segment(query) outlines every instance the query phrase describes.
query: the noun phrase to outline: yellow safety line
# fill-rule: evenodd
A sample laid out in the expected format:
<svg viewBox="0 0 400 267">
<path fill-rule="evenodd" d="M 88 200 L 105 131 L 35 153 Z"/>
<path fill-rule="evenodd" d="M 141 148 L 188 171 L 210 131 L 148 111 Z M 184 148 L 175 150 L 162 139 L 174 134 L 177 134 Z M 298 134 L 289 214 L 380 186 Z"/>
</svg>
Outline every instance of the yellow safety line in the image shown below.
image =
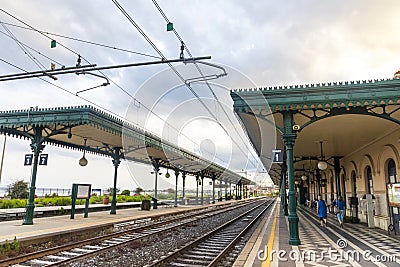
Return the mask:
<svg viewBox="0 0 400 267">
<path fill-rule="evenodd" d="M 274 242 L 275 229 L 276 225 L 277 217 L 275 212 L 274 220 L 272 225 L 271 232 L 268 242 L 267 247 L 267 251 L 264 252 L 268 254 L 264 256 L 267 258 L 262 263 L 262 267 L 269 267 L 271 263 L 271 257 L 270 257 Z"/>
</svg>

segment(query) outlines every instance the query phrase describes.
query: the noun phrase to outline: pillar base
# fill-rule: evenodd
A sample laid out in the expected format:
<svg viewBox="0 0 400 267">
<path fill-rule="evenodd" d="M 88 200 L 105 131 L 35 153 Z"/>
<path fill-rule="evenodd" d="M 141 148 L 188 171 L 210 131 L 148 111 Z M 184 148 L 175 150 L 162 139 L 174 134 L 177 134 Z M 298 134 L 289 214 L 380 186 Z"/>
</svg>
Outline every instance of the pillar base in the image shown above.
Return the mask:
<svg viewBox="0 0 400 267">
<path fill-rule="evenodd" d="M 34 206 L 34 204 L 30 203 L 28 203 L 26 207 L 26 213 L 25 218 L 23 222 L 23 225 L 32 225 L 33 223 Z"/>
<path fill-rule="evenodd" d="M 289 232 L 290 236 L 289 243 L 291 245 L 300 245 L 301 243 L 299 237 L 298 227 L 298 223 L 299 219 L 296 214 L 292 214 L 288 216 L 289 228 Z"/>
</svg>

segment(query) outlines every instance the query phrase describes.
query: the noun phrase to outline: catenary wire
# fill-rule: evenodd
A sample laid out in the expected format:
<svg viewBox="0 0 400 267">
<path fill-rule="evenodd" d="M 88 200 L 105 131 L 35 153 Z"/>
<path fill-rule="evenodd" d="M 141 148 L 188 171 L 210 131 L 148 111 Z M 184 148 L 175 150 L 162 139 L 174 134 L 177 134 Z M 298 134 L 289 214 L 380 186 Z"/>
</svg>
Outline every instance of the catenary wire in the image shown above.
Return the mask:
<svg viewBox="0 0 400 267">
<path fill-rule="evenodd" d="M 210 91 L 225 115 L 228 119 L 230 123 L 245 146 L 247 146 L 247 142 L 245 142 L 235 126 L 233 122 L 229 116 L 221 103 L 221 102 L 208 82 L 204 77 L 204 75 L 202 71 L 196 62 L 194 62 L 195 65 L 198 71 L 203 78 L 203 80 L 206 84 Z M 170 21 L 159 5 L 156 0 L 152 0 L 153 3 L 156 7 L 159 12 L 167 23 L 170 23 Z M 181 37 L 175 28 L 173 28 L 173 31 L 175 35 L 181 43 L 185 43 Z M 188 54 L 190 58 L 194 58 L 193 57 L 187 45 L 185 45 L 185 50 Z M 236 144 L 239 148 L 242 152 L 243 154 L 247 154 L 240 148 L 241 147 Z M 250 161 L 250 162 L 255 168 L 256 166 L 255 164 Z M 251 153 L 250 153 L 253 158 L 255 158 L 253 154 Z"/>
<path fill-rule="evenodd" d="M 165 60 L 167 59 L 154 43 L 151 40 L 139 26 L 130 16 L 120 4 L 116 0 L 112 0 L 113 2 L 123 14 L 139 32 L 145 39 L 161 57 L 161 58 Z M 222 126 L 215 116 L 200 97 L 199 96 L 188 83 L 186 83 L 184 78 L 176 69 L 171 63 L 167 63 L 168 65 L 181 80 L 190 90 L 195 96 L 203 106 L 215 120 L 218 123 Z M 224 162 L 226 161 L 221 160 Z M 223 126 L 222 129 L 224 129 Z"/>
<path fill-rule="evenodd" d="M 40 32 L 41 33 L 49 35 L 63 38 L 75 41 L 89 44 L 102 47 L 111 49 L 123 52 L 125 52 L 139 55 L 158 59 L 162 59 L 160 57 L 151 55 L 144 53 L 134 51 L 122 48 L 120 48 L 113 46 L 102 44 L 95 42 L 81 39 L 64 35 L 44 31 L 40 30 L 35 30 L 31 28 L 25 27 L 18 25 L 10 23 L 0 21 L 0 23 L 2 23 L 10 26 L 17 27 L 23 29 Z"/>
<path fill-rule="evenodd" d="M 148 111 L 164 122 L 169 126 L 179 133 L 179 130 L 169 123 L 159 115 L 144 105 L 138 100 L 135 98 L 127 91 L 111 79 L 107 77 L 107 75 L 101 71 L 99 71 L 100 73 L 106 77 L 116 86 L 135 101 L 138 103 Z M 6 11 L 2 9 L 0 9 L 0 10 L 21 23 L 25 25 L 34 31 L 37 32 L 47 38 L 51 40 L 53 40 L 43 32 L 40 31 L 23 21 Z M 77 97 L 81 98 L 89 103 L 94 105 L 99 108 L 109 112 L 116 116 L 125 120 L 127 120 L 126 119 L 113 112 L 112 111 L 102 107 L 99 105 L 85 98 L 78 95 Z M 64 88 L 60 87 L 59 86 L 48 81 L 43 79 L 40 79 L 55 86 L 63 90 L 76 96 L 76 95 L 69 91 Z M 74 54 L 80 56 L 80 54 L 76 52 L 64 45 L 60 43 L 58 44 Z M 185 137 L 194 144 L 198 146 L 200 146 L 194 140 L 182 133 L 180 134 Z M 81 57 L 83 60 L 90 64 L 90 63 L 85 57 Z M 137 125 L 139 124 L 129 121 L 130 122 Z M 168 64 L 172 66 L 173 67 L 171 63 Z M 220 159 L 223 163 L 224 161 Z M 149 41 L 151 42 L 150 38 Z"/>
<path fill-rule="evenodd" d="M 54 59 L 47 56 L 39 51 L 24 43 L 20 41 L 18 42 L 23 45 L 23 46 L 28 48 L 40 55 L 49 60 L 61 66 L 63 66 L 63 64 Z M 1 33 L 12 39 L 12 36 L 11 36 L 4 32 L 0 30 L 0 34 Z"/>
<path fill-rule="evenodd" d="M 10 38 L 14 40 L 15 42 L 25 55 L 26 55 L 40 68 L 38 69 L 44 70 L 45 68 L 43 64 L 42 64 L 24 47 L 13 33 L 8 29 L 6 25 L 2 24 L 3 28 L 6 30 L 10 37 Z"/>
</svg>

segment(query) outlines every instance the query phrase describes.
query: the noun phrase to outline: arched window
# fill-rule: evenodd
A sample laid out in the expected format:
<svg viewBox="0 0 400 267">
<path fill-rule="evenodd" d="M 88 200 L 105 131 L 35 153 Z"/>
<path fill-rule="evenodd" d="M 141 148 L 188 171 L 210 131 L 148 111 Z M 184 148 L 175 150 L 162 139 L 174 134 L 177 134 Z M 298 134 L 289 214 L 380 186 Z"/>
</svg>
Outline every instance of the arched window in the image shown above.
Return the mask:
<svg viewBox="0 0 400 267">
<path fill-rule="evenodd" d="M 357 188 L 356 173 L 355 171 L 352 171 L 351 175 L 352 185 L 353 192 L 351 193 L 353 193 L 353 197 L 356 197 L 357 195 Z"/>
<path fill-rule="evenodd" d="M 373 184 L 372 175 L 372 171 L 370 166 L 367 166 L 365 170 L 365 172 L 367 180 L 367 189 L 368 194 L 374 194 Z"/>
<path fill-rule="evenodd" d="M 388 163 L 388 171 L 389 183 L 396 183 L 397 179 L 396 170 L 396 165 L 393 159 L 390 159 Z"/>
</svg>

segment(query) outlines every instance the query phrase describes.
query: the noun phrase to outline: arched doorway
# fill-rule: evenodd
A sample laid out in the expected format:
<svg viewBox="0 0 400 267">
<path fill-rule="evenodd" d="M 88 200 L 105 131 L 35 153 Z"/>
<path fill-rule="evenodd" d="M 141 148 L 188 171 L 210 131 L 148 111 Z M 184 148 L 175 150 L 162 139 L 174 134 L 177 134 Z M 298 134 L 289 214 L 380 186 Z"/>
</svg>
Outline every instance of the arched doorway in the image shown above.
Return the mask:
<svg viewBox="0 0 400 267">
<path fill-rule="evenodd" d="M 398 203 L 393 199 L 397 199 L 397 197 L 394 197 L 395 192 L 400 188 L 400 184 L 397 184 L 397 180 L 396 165 L 394 160 L 390 158 L 387 162 L 387 173 L 386 175 L 388 184 L 387 185 L 388 203 L 389 211 L 389 215 L 391 218 L 391 222 L 394 226 L 395 231 L 397 234 L 400 230 L 400 207 L 398 206 L 400 203 Z"/>
</svg>

